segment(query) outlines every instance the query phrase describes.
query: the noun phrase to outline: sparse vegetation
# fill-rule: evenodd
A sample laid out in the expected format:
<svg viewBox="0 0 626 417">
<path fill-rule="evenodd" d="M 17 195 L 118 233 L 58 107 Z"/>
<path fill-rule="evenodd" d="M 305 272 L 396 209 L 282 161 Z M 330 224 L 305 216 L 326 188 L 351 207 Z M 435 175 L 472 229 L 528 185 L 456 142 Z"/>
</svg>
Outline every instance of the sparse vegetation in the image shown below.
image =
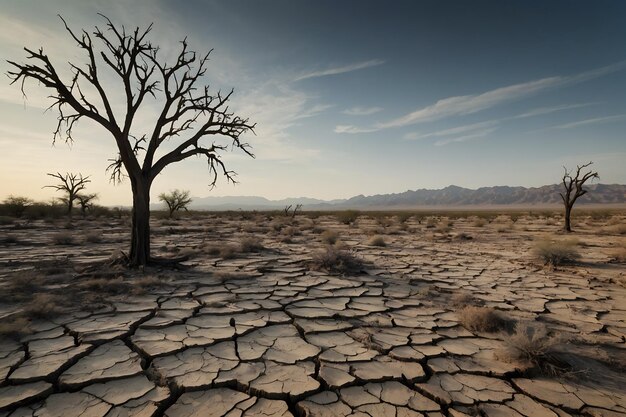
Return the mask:
<svg viewBox="0 0 626 417">
<path fill-rule="evenodd" d="M 501 330 L 505 327 L 506 323 L 498 311 L 492 308 L 488 307 L 466 305 L 457 311 L 457 315 L 459 319 L 460 324 L 468 330 L 480 332 L 495 332 Z"/>
<path fill-rule="evenodd" d="M 76 241 L 74 234 L 68 231 L 61 231 L 63 232 L 58 232 L 52 236 L 52 240 L 54 244 L 59 245 L 73 245 L 77 242 Z"/>
<path fill-rule="evenodd" d="M 339 221 L 344 224 L 349 225 L 355 222 L 358 218 L 360 214 L 360 212 L 355 210 L 346 210 L 344 211 L 340 211 L 336 216 Z"/>
<path fill-rule="evenodd" d="M 496 356 L 500 359 L 509 362 L 524 362 L 543 369 L 549 368 L 553 368 L 555 348 L 564 342 L 563 338 L 556 334 L 551 334 L 544 325 L 537 323 L 520 322 L 516 324 L 515 328 L 512 334 L 505 336 L 504 341 L 507 347 L 496 352 Z"/>
<path fill-rule="evenodd" d="M 560 240 L 553 238 L 546 237 L 535 242 L 533 249 L 533 253 L 546 264 L 555 268 L 563 264 L 575 262 L 581 257 L 577 249 L 578 241 L 574 239 L 566 239 Z"/>
<path fill-rule="evenodd" d="M 372 246 L 383 247 L 387 246 L 387 244 L 382 236 L 376 235 L 374 236 L 373 236 L 367 241 L 367 245 Z"/>
<path fill-rule="evenodd" d="M 331 230 L 326 230 L 321 234 L 320 238 L 322 242 L 326 244 L 333 245 L 338 241 L 339 235 L 337 231 Z"/>
<path fill-rule="evenodd" d="M 363 261 L 345 249 L 340 249 L 335 246 L 329 246 L 324 251 L 316 253 L 313 257 L 311 265 L 312 269 L 319 270 L 323 270 L 331 273 L 344 274 L 355 274 L 360 272 L 363 266 Z"/>
<path fill-rule="evenodd" d="M 240 242 L 240 249 L 242 253 L 258 252 L 264 249 L 262 242 L 258 237 L 254 236 L 249 236 L 244 238 Z"/>
</svg>

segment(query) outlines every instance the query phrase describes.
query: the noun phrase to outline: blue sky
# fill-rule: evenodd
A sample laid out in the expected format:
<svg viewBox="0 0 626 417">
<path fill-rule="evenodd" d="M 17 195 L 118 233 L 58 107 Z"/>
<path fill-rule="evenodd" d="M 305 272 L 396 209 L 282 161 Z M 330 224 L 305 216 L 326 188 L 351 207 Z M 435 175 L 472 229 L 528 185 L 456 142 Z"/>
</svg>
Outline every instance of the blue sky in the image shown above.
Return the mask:
<svg viewBox="0 0 626 417">
<path fill-rule="evenodd" d="M 563 167 L 593 160 L 604 183 L 626 183 L 626 1 L 407 1 L 403 2 L 361 1 L 56 1 L 45 2 L 4 0 L 0 24 L 0 50 L 3 57 L 22 61 L 22 46 L 42 47 L 62 67 L 67 60 L 83 62 L 55 14 L 61 13 L 74 29 L 102 24 L 98 11 L 129 27 L 154 23 L 151 41 L 162 46 L 164 56 L 175 53 L 178 41 L 187 35 L 192 50 L 214 49 L 205 81 L 217 89 L 235 87 L 232 109 L 258 123 L 256 136 L 245 137 L 253 145 L 256 160 L 235 152 L 223 155 L 225 162 L 239 173 L 236 187 L 221 181 L 210 191 L 204 161 L 193 159 L 167 168 L 153 185 L 153 196 L 173 188 L 191 189 L 193 195 L 261 195 L 270 198 L 305 196 L 329 199 L 362 194 L 388 193 L 420 188 L 440 188 L 453 184 L 472 188 L 495 185 L 539 186 L 559 181 Z M 0 86 L 1 199 L 10 194 L 25 194 L 42 200 L 53 197 L 51 190 L 40 188 L 47 184 L 46 172 L 79 171 L 92 176 L 92 191 L 99 193 L 103 204 L 129 204 L 130 184 L 110 185 L 104 168 L 116 153 L 113 139 L 89 123 L 80 124 L 72 148 L 60 143 L 51 148 L 55 113 L 44 113 L 46 92 L 34 83 L 27 85 L 28 100 L 7 79 Z M 159 102 L 150 103 L 137 122 L 137 135 L 148 129 Z M 10 67 L 3 61 L 2 72 Z"/>
</svg>

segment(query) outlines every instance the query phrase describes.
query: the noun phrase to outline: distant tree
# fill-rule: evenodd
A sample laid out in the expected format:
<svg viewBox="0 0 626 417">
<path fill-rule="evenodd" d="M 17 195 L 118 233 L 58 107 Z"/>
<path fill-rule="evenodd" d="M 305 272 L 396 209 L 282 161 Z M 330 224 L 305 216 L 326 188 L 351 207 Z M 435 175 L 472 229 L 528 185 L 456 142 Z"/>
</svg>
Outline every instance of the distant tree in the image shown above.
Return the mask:
<svg viewBox="0 0 626 417">
<path fill-rule="evenodd" d="M 185 191 L 176 189 L 177 190 L 170 191 L 170 193 L 161 193 L 158 197 L 160 201 L 164 202 L 168 208 L 170 218 L 173 216 L 174 212 L 182 210 L 188 211 L 187 206 L 193 201 L 190 197 L 190 191 L 186 190 Z"/>
<path fill-rule="evenodd" d="M 124 171 L 130 180 L 133 198 L 131 243 L 129 261 L 132 266 L 145 265 L 150 262 L 150 191 L 153 181 L 169 165 L 194 156 L 206 157 L 213 187 L 220 172 L 233 183 L 235 172 L 227 170 L 220 153 L 234 146 L 252 157 L 248 144 L 241 141 L 239 136 L 255 128 L 247 119 L 234 115 L 228 106 L 233 90 L 226 94 L 210 92 L 208 86 L 201 84 L 210 53 L 200 56 L 189 50 L 186 39 L 182 40 L 179 54 L 169 65 L 163 59 L 158 47 L 146 40 L 152 25 L 143 30 L 136 28 L 129 32 L 122 26 L 116 26 L 103 15 L 106 23 L 106 31 L 96 27 L 91 35 L 85 30 L 75 34 L 61 17 L 66 29 L 86 58 L 86 65 L 69 64 L 72 75 L 68 80 L 62 80 L 61 74 L 43 49 L 33 50 L 25 48 L 28 63 L 9 62 L 15 70 L 7 72 L 13 83 L 21 82 L 23 91 L 25 80 L 30 79 L 51 90 L 54 101 L 51 107 L 58 109 L 59 117 L 53 140 L 64 136 L 67 143 L 72 141 L 72 128 L 80 119 L 87 118 L 104 128 L 115 141 L 119 154 L 110 166 L 112 182 L 120 182 Z M 153 97 L 159 109 L 152 129 L 144 134 L 134 135 L 130 132 L 137 113 L 147 96 Z M 118 89 L 125 97 L 125 105 L 115 109 L 101 78 L 103 68 L 112 71 L 120 82 Z M 205 144 L 200 140 L 208 137 L 214 140 Z M 92 35 L 98 42 L 97 47 L 92 41 Z M 167 141 L 168 149 L 160 148 Z"/>
<path fill-rule="evenodd" d="M 93 207 L 93 201 L 98 200 L 98 196 L 97 192 L 92 194 L 77 194 L 77 196 L 76 197 L 80 206 L 82 215 L 85 216 L 86 212 Z"/>
<path fill-rule="evenodd" d="M 575 174 L 564 166 L 564 174 L 562 180 L 564 191 L 560 193 L 565 209 L 565 217 L 564 230 L 567 232 L 571 232 L 571 215 L 573 207 L 577 199 L 589 192 L 582 187 L 589 179 L 600 179 L 598 173 L 590 170 L 584 173 L 580 172 L 594 163 L 590 162 L 583 165 L 577 166 Z"/>
<path fill-rule="evenodd" d="M 79 193 L 85 189 L 87 183 L 91 182 L 89 176 L 85 177 L 80 174 L 67 173 L 64 175 L 60 173 L 52 174 L 54 173 L 48 173 L 47 175 L 59 180 L 59 184 L 45 186 L 44 188 L 53 188 L 58 191 L 67 194 L 59 199 L 66 204 L 68 215 L 72 215 L 73 204 L 78 198 Z"/>
<path fill-rule="evenodd" d="M 21 217 L 28 207 L 32 205 L 35 202 L 31 199 L 26 197 L 16 196 L 11 195 L 3 201 L 3 203 L 8 213 L 16 217 Z"/>
</svg>

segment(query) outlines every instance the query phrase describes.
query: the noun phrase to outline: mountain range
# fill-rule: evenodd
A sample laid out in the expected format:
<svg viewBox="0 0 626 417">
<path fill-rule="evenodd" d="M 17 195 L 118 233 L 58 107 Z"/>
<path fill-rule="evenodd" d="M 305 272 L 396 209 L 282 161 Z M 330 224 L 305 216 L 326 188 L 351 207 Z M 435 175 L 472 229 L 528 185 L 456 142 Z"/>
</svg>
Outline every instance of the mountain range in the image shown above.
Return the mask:
<svg viewBox="0 0 626 417">
<path fill-rule="evenodd" d="M 401 193 L 373 195 L 369 196 L 359 195 L 347 199 L 325 200 L 304 197 L 273 200 L 255 196 L 211 197 L 195 197 L 189 208 L 200 210 L 267 210 L 282 209 L 290 205 L 302 204 L 304 210 L 363 209 L 391 209 L 451 207 L 482 206 L 550 206 L 562 203 L 559 193 L 562 189 L 561 183 L 539 187 L 503 186 L 484 187 L 471 189 L 451 185 L 442 189 L 435 190 L 427 189 L 409 190 Z M 577 204 L 626 204 L 626 185 L 612 184 L 593 184 L 585 187 L 589 192 L 578 200 Z"/>
</svg>

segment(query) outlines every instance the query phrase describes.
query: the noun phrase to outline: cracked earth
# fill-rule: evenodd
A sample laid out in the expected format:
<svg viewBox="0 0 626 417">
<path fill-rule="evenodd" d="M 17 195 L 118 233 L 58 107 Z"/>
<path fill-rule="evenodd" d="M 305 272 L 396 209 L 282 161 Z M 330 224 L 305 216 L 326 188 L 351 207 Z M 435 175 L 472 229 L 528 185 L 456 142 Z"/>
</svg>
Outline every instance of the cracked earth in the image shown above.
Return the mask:
<svg viewBox="0 0 626 417">
<path fill-rule="evenodd" d="M 170 417 L 249 416 L 371 416 L 490 416 L 558 417 L 577 416 L 626 416 L 626 297 L 624 264 L 609 263 L 609 251 L 621 237 L 596 233 L 592 218 L 579 226 L 577 236 L 583 243 L 581 263 L 551 271 L 531 257 L 533 238 L 547 231 L 556 232 L 558 225 L 545 224 L 543 219 L 524 217 L 502 233 L 492 223 L 478 228 L 468 219 L 455 220 L 451 232 L 438 232 L 411 218 L 404 227 L 383 226 L 363 214 L 354 225 L 343 225 L 330 215 L 312 219 L 300 216 L 289 225 L 293 229 L 289 240 L 276 233 L 264 215 L 248 218 L 208 216 L 171 222 L 154 221 L 153 252 L 171 254 L 181 251 L 194 254 L 184 270 L 157 270 L 164 283 L 141 294 L 130 293 L 107 296 L 106 303 L 92 311 L 77 308 L 32 322 L 32 331 L 17 338 L 2 337 L 0 348 L 0 417 L 51 416 L 166 416 Z M 489 333 L 470 331 L 460 325 L 459 310 L 452 301 L 458 293 L 467 293 L 511 322 L 540 323 L 569 341 L 560 346 L 559 361 L 569 364 L 567 373 L 541 373 L 528 364 L 504 359 L 498 353 L 507 346 L 507 331 Z M 21 231 L 20 243 L 0 246 L 1 279 L 4 286 L 17 269 L 37 274 L 37 264 L 45 260 L 84 265 L 104 259 L 116 248 L 126 248 L 125 224 L 104 225 L 82 221 L 73 231 L 77 236 L 94 228 L 102 234 L 103 242 L 66 247 L 49 243 L 56 226 L 42 222 Z M 324 248 L 319 229 L 337 230 L 340 241 L 365 261 L 362 271 L 339 276 L 309 268 L 312 255 Z M 265 249 L 227 259 L 197 251 L 205 243 L 232 245 L 249 235 L 259 236 Z M 11 321 L 22 307 L 5 299 L 0 307 L 2 322 Z M 377 227 L 387 243 L 387 247 L 368 246 L 368 230 Z M 2 233 L 17 233 L 8 226 L 2 226 Z"/>
</svg>

